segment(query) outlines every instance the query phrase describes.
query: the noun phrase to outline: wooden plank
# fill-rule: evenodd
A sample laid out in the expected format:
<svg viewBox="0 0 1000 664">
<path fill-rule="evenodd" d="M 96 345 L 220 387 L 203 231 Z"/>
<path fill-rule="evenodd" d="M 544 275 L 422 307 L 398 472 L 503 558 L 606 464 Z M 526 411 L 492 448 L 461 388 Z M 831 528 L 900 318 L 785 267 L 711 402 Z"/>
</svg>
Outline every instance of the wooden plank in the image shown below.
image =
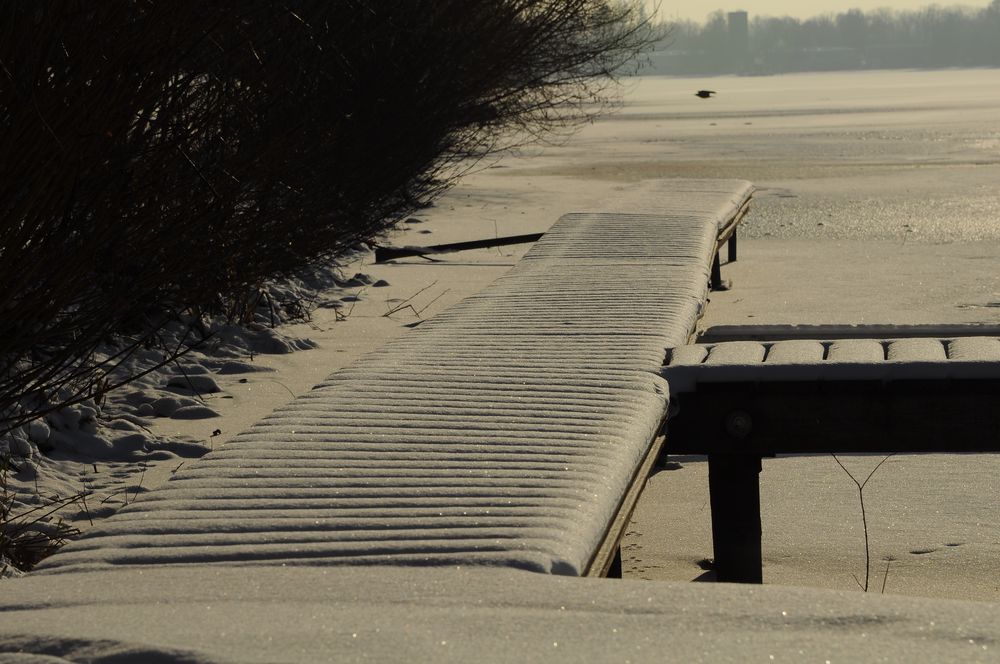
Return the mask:
<svg viewBox="0 0 1000 664">
<path fill-rule="evenodd" d="M 883 384 L 876 381 L 725 383 L 699 385 L 697 392 L 679 396 L 679 414 L 669 422 L 667 450 L 671 453 L 707 454 L 725 451 L 766 455 L 788 453 L 879 453 L 1000 452 L 1000 380 L 909 380 Z"/>
<path fill-rule="evenodd" d="M 736 237 L 737 228 L 749 211 L 752 199 L 752 196 L 744 201 L 741 206 L 731 218 L 720 228 L 717 242 L 719 249 L 732 237 Z"/>
<path fill-rule="evenodd" d="M 734 341 L 753 341 L 766 342 L 805 339 L 830 340 L 863 339 L 889 340 L 907 338 L 954 338 L 984 336 L 989 337 L 1000 337 L 1000 326 L 993 324 L 973 324 L 889 325 L 726 325 L 708 327 L 699 337 L 699 343 L 718 343 Z"/>
<path fill-rule="evenodd" d="M 740 223 L 749 211 L 751 199 L 747 199 L 740 208 L 733 216 L 720 230 L 717 239 L 717 246 L 712 259 L 710 286 L 713 291 L 723 291 L 732 289 L 732 281 L 722 279 L 721 266 L 721 257 L 719 252 L 723 246 L 728 244 L 728 263 L 736 262 L 737 257 L 737 230 Z"/>
<path fill-rule="evenodd" d="M 813 381 L 716 383 L 698 385 L 698 391 L 675 398 L 680 402 L 679 414 L 668 422 L 667 449 L 671 454 L 708 454 L 714 556 L 718 582 L 762 583 L 762 562 L 759 487 L 760 457 L 796 453 L 855 453 L 1000 452 L 1000 380 L 949 380 L 863 381 Z"/>
<path fill-rule="evenodd" d="M 620 544 L 623 535 L 630 521 L 632 514 L 655 464 L 661 453 L 665 440 L 662 434 L 654 440 L 623 497 L 601 543 L 598 547 L 584 574 L 589 577 L 605 577 L 620 578 L 621 571 Z M 614 565 L 619 565 L 618 576 L 614 576 Z"/>
<path fill-rule="evenodd" d="M 537 242 L 545 234 L 539 233 L 500 237 L 481 240 L 426 246 L 382 247 L 375 247 L 375 262 L 378 263 L 400 258 L 411 257 L 423 257 L 429 254 L 439 254 L 479 248 L 484 248 Z"/>
</svg>

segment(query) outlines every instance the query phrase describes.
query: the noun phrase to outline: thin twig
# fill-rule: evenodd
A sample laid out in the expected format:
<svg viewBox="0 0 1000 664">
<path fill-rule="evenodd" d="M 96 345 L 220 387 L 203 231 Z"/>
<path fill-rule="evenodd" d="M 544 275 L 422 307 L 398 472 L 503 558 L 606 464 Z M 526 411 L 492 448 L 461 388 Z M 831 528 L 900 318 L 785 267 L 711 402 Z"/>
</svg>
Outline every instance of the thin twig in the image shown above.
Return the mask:
<svg viewBox="0 0 1000 664">
<path fill-rule="evenodd" d="M 354 297 L 355 297 L 350 306 L 346 314 L 344 314 L 344 319 L 348 318 L 353 312 L 355 306 L 359 300 L 362 294 L 366 291 L 367 287 L 362 287 Z"/>
<path fill-rule="evenodd" d="M 11 530 L 12 533 L 18 534 L 68 505 L 81 500 L 85 496 L 86 492 L 62 499 L 56 500 L 51 503 L 33 508 L 10 518 L 9 522 L 20 520 L 32 513 L 51 507 L 52 509 L 40 515 L 25 523 L 20 524 Z"/>
<path fill-rule="evenodd" d="M 857 486 L 861 511 L 863 529 L 864 533 L 865 551 L 865 580 L 863 586 L 856 576 L 852 575 L 859 586 L 864 592 L 868 592 L 870 579 L 870 550 L 869 531 L 867 523 L 865 503 L 863 491 L 868 482 L 879 468 L 890 458 L 896 454 L 894 453 L 888 455 L 879 462 L 868 475 L 863 482 L 859 482 L 840 460 L 835 453 L 831 455 L 837 463 Z"/>
<path fill-rule="evenodd" d="M 144 476 L 148 466 L 148 464 L 145 460 L 143 463 L 142 469 L 138 483 L 135 489 L 135 493 L 133 498 L 133 502 L 137 499 L 142 486 L 144 480 Z M 128 503 L 127 496 L 129 496 L 126 489 L 125 497 L 126 501 L 126 506 Z"/>
<path fill-rule="evenodd" d="M 418 316 L 435 302 L 446 294 L 450 291 L 450 289 L 446 289 L 437 296 L 431 300 L 423 307 L 416 312 Z"/>
<path fill-rule="evenodd" d="M 93 519 L 89 510 L 86 500 L 86 495 L 90 492 L 87 488 L 85 483 L 84 486 L 85 491 L 81 496 L 81 501 L 83 505 L 87 518 L 91 526 L 95 525 L 94 524 Z"/>
<path fill-rule="evenodd" d="M 382 317 L 388 317 L 409 306 L 412 308 L 408 303 L 425 291 L 437 284 L 437 279 L 435 281 L 417 291 L 417 292 L 405 299 L 398 305 L 389 309 Z"/>
<path fill-rule="evenodd" d="M 293 391 L 286 385 L 280 381 L 275 379 L 265 378 L 264 381 L 275 383 L 279 385 L 285 389 L 289 393 L 292 398 L 296 398 L 297 396 L 294 391 Z"/>
<path fill-rule="evenodd" d="M 189 390 L 203 403 L 206 403 L 202 394 L 195 388 L 183 366 L 174 357 L 173 362 L 184 378 Z"/>
<path fill-rule="evenodd" d="M 410 309 L 417 318 L 421 318 L 420 314 L 428 308 L 435 302 L 448 292 L 451 289 L 445 289 L 445 290 L 426 304 L 419 310 L 415 308 L 412 304 L 407 304 L 401 305 L 392 311 L 395 313 L 404 309 Z M 386 314 L 382 317 L 390 317 L 390 314 Z"/>
</svg>

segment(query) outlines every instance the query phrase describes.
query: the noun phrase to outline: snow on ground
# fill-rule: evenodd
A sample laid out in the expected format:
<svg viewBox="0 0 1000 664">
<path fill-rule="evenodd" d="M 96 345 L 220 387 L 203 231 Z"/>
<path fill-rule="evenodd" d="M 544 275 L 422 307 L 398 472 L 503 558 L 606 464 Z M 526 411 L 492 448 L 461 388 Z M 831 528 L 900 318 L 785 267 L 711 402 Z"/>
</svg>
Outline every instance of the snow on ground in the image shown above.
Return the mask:
<svg viewBox="0 0 1000 664">
<path fill-rule="evenodd" d="M 123 387 L 107 392 L 99 402 L 92 398 L 54 410 L 0 438 L 0 455 L 10 460 L 4 479 L 11 518 L 6 527 L 8 535 L 31 538 L 35 533 L 57 537 L 69 537 L 130 502 L 187 461 L 206 454 L 221 436 L 223 403 L 232 398 L 232 387 L 263 380 L 276 370 L 259 361 L 261 357 L 287 354 L 317 347 L 311 339 L 282 332 L 282 324 L 310 320 L 315 310 L 331 310 L 336 321 L 359 297 L 358 290 L 380 285 L 362 272 L 346 279 L 334 265 L 311 268 L 294 277 L 266 284 L 253 321 L 242 325 L 218 319 L 194 326 L 179 320 L 167 324 L 159 333 L 156 347 L 140 348 L 117 365 L 106 377 L 113 384 L 129 376 L 139 376 Z M 203 435 L 173 432 L 167 422 L 195 424 Z M 120 349 L 110 343 L 97 350 L 96 362 L 120 354 Z M 185 349 L 177 358 L 164 363 L 165 353 Z M 16 573 L 12 565 L 5 573 Z"/>
<path fill-rule="evenodd" d="M 741 241 L 741 261 L 726 269 L 736 288 L 712 295 L 704 325 L 751 323 L 1000 323 L 1000 202 L 994 189 L 1000 175 L 1000 71 L 871 72 L 712 80 L 717 97 L 701 101 L 690 94 L 701 85 L 692 79 L 648 79 L 631 89 L 626 114 L 586 127 L 566 145 L 508 159 L 471 177 L 393 239 L 394 243 L 420 245 L 544 231 L 561 213 L 584 209 L 629 182 L 661 176 L 741 177 L 761 188 Z M 316 570 L 286 572 L 296 579 L 251 580 L 240 571 L 145 570 L 150 602 L 112 603 L 122 574 L 96 575 L 60 585 L 60 575 L 27 577 L 10 601 L 27 611 L 35 597 L 39 613 L 0 623 L 8 645 L 19 624 L 69 646 L 90 628 L 113 644 L 143 630 L 161 647 L 183 648 L 176 627 L 206 621 L 191 646 L 213 642 L 203 661 L 224 661 L 222 647 L 253 636 L 255 621 L 276 619 L 274 649 L 251 639 L 235 659 L 315 659 L 333 652 L 340 659 L 376 654 L 402 660 L 411 651 L 435 656 L 442 640 L 455 644 L 467 623 L 482 616 L 453 659 L 480 653 L 485 642 L 504 652 L 552 659 L 541 645 L 550 635 L 576 643 L 567 660 L 594 653 L 604 635 L 622 657 L 733 660 L 776 654 L 787 660 L 944 659 L 990 661 L 998 637 L 996 605 L 914 598 L 861 596 L 851 576 L 863 574 L 863 543 L 854 485 L 827 456 L 766 460 L 762 479 L 766 584 L 841 589 L 837 593 L 799 588 L 731 589 L 684 583 L 705 574 L 698 563 L 711 555 L 705 462 L 691 457 L 652 477 L 625 540 L 626 574 L 638 580 L 618 587 L 549 579 L 443 579 L 425 570 L 375 573 L 370 582 L 413 586 L 374 610 L 366 587 L 317 583 Z M 318 308 L 310 321 L 282 327 L 281 338 L 312 339 L 314 349 L 270 356 L 249 342 L 231 357 L 201 358 L 186 374 L 213 380 L 221 391 L 196 394 L 182 387 L 176 369 L 165 372 L 96 416 L 81 408 L 49 429 L 78 440 L 143 440 L 166 458 L 143 472 L 145 450 L 125 459 L 35 457 L 62 495 L 79 490 L 95 462 L 110 512 L 131 491 L 151 490 L 189 455 L 218 445 L 344 365 L 491 282 L 516 262 L 526 246 L 463 252 L 433 263 L 414 258 L 378 266 L 363 256 L 344 273 L 365 273 L 373 282 L 322 295 L 345 302 L 341 310 Z M 1000 597 L 1000 528 L 996 456 L 896 457 L 880 469 L 867 490 L 876 592 L 890 562 L 886 593 L 995 601 Z M 543 589 L 552 603 L 569 597 L 578 611 L 565 623 L 554 603 L 538 605 L 500 593 Z M 177 408 L 208 408 L 220 415 L 201 419 L 154 416 L 159 397 Z M 293 588 L 314 589 L 323 599 L 299 605 Z M 441 608 L 434 593 L 444 587 L 463 596 Z M 636 638 L 619 642 L 599 630 L 602 623 Z M 212 620 L 211 606 L 228 592 L 235 598 Z M 858 456 L 845 462 L 860 473 L 871 460 Z M 319 616 L 299 631 L 293 629 L 303 615 Z M 195 592 L 214 573 L 220 586 Z M 349 597 L 365 594 L 331 608 L 328 597 Z M 192 601 L 167 597 L 173 584 Z M 225 373 L 226 362 L 255 371 Z M 486 604 L 497 609 L 478 614 L 470 608 Z M 646 598 L 661 609 L 643 614 Z M 597 602 L 603 623 L 587 611 Z M 649 646 L 642 656 L 625 646 Z"/>
<path fill-rule="evenodd" d="M 178 570 L 173 567 L 126 569 L 71 574 L 45 574 L 9 581 L 0 597 L 0 662 L 338 662 L 832 662 L 996 662 L 998 605 L 792 588 L 568 578 L 508 569 L 466 568 L 324 568 L 311 566 L 254 568 L 197 565 Z M 38 660 L 14 653 L 21 651 L 38 653 Z"/>
<path fill-rule="evenodd" d="M 241 326 L 216 321 L 208 327 L 209 338 L 168 364 L 108 394 L 101 404 L 91 400 L 61 409 L 14 432 L 0 441 L 11 453 L 14 466 L 5 478 L 12 497 L 12 521 L 8 531 L 71 537 L 169 479 L 175 470 L 218 446 L 355 359 L 489 284 L 509 269 L 528 248 L 528 244 L 465 252 L 436 263 L 416 258 L 383 265 L 372 264 L 372 251 L 360 251 L 342 266 L 320 266 L 297 278 L 268 285 L 253 323 Z M 522 180 L 513 192 L 491 186 L 463 186 L 436 206 L 406 220 L 388 243 L 420 245 L 544 231 L 559 216 L 610 191 L 611 185 L 593 188 L 583 183 L 566 183 L 564 196 Z M 139 350 L 117 373 L 135 373 L 163 360 L 160 349 Z M 178 323 L 163 330 L 163 345 L 170 349 L 191 338 L 188 326 Z"/>
</svg>

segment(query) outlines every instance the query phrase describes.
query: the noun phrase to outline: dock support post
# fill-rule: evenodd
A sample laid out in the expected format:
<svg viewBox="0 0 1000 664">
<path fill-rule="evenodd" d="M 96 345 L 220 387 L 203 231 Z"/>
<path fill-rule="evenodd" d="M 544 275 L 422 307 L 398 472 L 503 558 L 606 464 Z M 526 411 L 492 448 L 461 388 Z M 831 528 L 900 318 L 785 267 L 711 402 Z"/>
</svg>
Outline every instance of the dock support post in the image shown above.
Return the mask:
<svg viewBox="0 0 1000 664">
<path fill-rule="evenodd" d="M 762 565 L 759 475 L 762 469 L 760 456 L 751 454 L 718 453 L 709 455 L 709 476 L 714 558 L 717 582 L 762 583 Z"/>
<path fill-rule="evenodd" d="M 721 274 L 721 265 L 719 253 L 716 251 L 713 261 L 711 271 L 711 289 L 717 291 L 726 290 Z"/>
<path fill-rule="evenodd" d="M 606 578 L 623 579 L 623 564 L 621 547 L 619 544 L 616 548 L 613 560 L 606 574 Z"/>
</svg>

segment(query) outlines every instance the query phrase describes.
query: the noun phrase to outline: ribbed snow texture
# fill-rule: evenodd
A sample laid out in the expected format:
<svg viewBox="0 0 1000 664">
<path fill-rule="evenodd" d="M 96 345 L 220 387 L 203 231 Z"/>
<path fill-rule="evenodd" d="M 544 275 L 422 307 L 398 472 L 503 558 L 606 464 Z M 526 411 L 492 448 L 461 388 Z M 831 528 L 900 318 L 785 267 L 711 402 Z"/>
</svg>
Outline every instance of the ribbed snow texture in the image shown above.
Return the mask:
<svg viewBox="0 0 1000 664">
<path fill-rule="evenodd" d="M 672 394 L 694 391 L 699 383 L 762 381 L 870 380 L 973 379 L 1000 379 L 1000 337 L 980 337 L 813 340 L 791 340 L 772 342 L 739 341 L 679 346 L 671 350 L 668 364 L 661 373 L 667 380 Z"/>
<path fill-rule="evenodd" d="M 489 287 L 332 376 L 316 387 L 109 519 L 42 565 L 50 571 L 113 565 L 192 563 L 289 564 L 499 565 L 572 575 L 583 574 L 659 427 L 666 408 L 665 384 L 658 374 L 667 348 L 687 342 L 703 305 L 717 236 L 751 195 L 750 184 L 737 181 L 668 183 L 682 193 L 641 186 L 650 203 L 635 213 L 598 212 L 567 215 L 558 221 L 512 270 Z"/>
</svg>

